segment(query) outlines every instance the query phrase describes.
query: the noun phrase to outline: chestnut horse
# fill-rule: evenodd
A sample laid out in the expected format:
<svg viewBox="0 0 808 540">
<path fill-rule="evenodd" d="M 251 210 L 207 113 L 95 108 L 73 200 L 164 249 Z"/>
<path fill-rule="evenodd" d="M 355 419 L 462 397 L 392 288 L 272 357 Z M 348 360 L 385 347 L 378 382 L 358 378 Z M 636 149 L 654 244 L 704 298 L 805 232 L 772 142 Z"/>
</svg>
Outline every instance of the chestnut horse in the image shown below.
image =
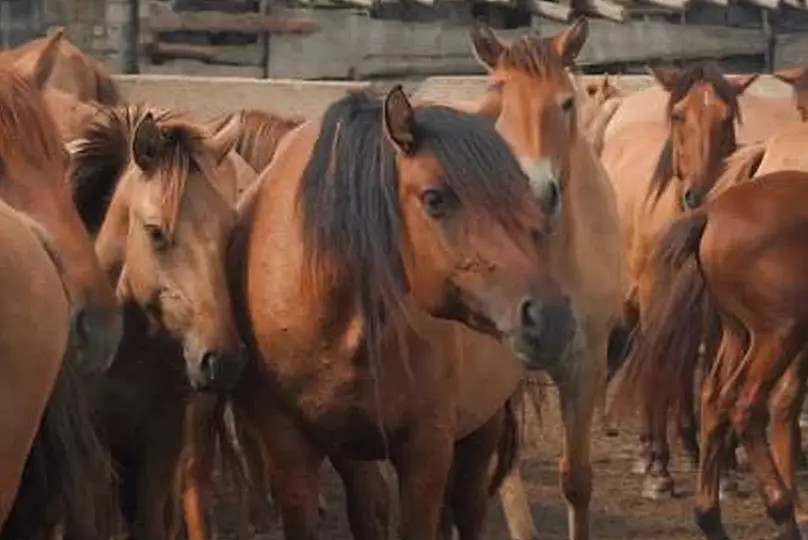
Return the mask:
<svg viewBox="0 0 808 540">
<path fill-rule="evenodd" d="M 482 347 L 459 339 L 462 326 L 433 319 L 425 313 L 456 320 L 507 341 L 526 360 L 559 355 L 571 345 L 577 328 L 572 306 L 552 275 L 545 245 L 549 221 L 529 195 L 529 184 L 503 141 L 486 121 L 442 107 L 412 108 L 398 86 L 381 103 L 364 93 L 352 94 L 331 105 L 322 119 L 308 121 L 290 134 L 260 180 L 252 211 L 243 214 L 245 231 L 242 282 L 244 313 L 257 363 L 234 394 L 235 405 L 254 421 L 263 439 L 274 494 L 281 510 L 287 539 L 312 538 L 316 526 L 319 464 L 323 457 L 366 460 L 392 459 L 400 479 L 402 536 L 436 538 L 445 492 L 462 538 L 478 538 L 490 486 L 489 461 L 500 445 L 497 480 L 506 473 L 511 461 L 501 446 L 510 447 L 500 411 L 519 379 L 519 370 L 511 383 L 500 385 L 501 374 L 517 362 L 501 355 L 506 350 L 483 336 L 466 330 L 467 338 L 490 344 L 476 362 L 488 370 L 487 381 L 464 389 L 462 361 Z M 474 418 L 459 413 L 487 400 L 490 413 Z M 488 393 L 496 383 L 498 396 Z"/>
<path fill-rule="evenodd" d="M 122 317 L 112 289 L 97 260 L 90 237 L 82 225 L 75 208 L 71 203 L 66 179 L 68 160 L 52 116 L 40 93 L 22 76 L 13 69 L 0 68 L 0 125 L 10 133 L 2 142 L 0 153 L 3 157 L 3 166 L 0 172 L 0 199 L 16 209 L 25 213 L 42 225 L 52 238 L 54 247 L 63 261 L 63 279 L 71 297 L 72 317 L 70 338 L 77 355 L 76 361 L 83 370 L 90 372 L 103 371 L 111 362 L 121 336 Z"/>
<path fill-rule="evenodd" d="M 53 67 L 49 72 L 46 81 L 48 89 L 54 89 L 74 97 L 81 102 L 95 102 L 105 105 L 116 105 L 121 103 L 121 96 L 112 78 L 101 63 L 85 55 L 64 33 L 64 28 L 57 28 L 47 36 L 29 41 L 13 49 L 0 52 L 0 61 L 13 62 L 17 67 L 25 72 L 33 72 L 42 57 L 52 57 Z"/>
<path fill-rule="evenodd" d="M 658 277 L 648 265 L 648 255 L 658 236 L 685 209 L 699 205 L 723 171 L 724 161 L 736 148 L 735 123 L 741 120 L 738 98 L 755 79 L 757 75 L 727 80 L 715 63 L 694 63 L 682 70 L 668 69 L 654 69 L 657 81 L 669 94 L 666 123 L 632 124 L 606 141 L 602 159 L 616 190 L 623 228 L 623 243 L 632 279 L 630 287 L 625 293 L 626 317 L 629 326 L 637 323 L 640 333 L 644 327 L 644 313 L 649 307 L 649 294 L 653 283 Z M 642 492 L 644 497 L 656 498 L 672 493 L 673 481 L 668 470 L 670 452 L 665 426 L 659 426 L 660 432 L 652 433 L 646 416 L 641 436 L 642 456 L 637 469 L 645 475 Z M 695 415 L 692 404 L 693 394 L 692 390 L 683 399 L 679 428 L 686 452 L 694 462 L 697 454 Z"/>
<path fill-rule="evenodd" d="M 778 71 L 773 74 L 776 78 L 788 84 L 793 88 L 796 107 L 803 121 L 808 120 L 808 69 L 804 66 L 799 66 Z"/>
<path fill-rule="evenodd" d="M 511 146 L 529 180 L 534 196 L 552 217 L 553 233 L 546 242 L 567 279 L 571 297 L 581 321 L 585 345 L 561 356 L 536 358 L 531 366 L 547 372 L 558 386 L 564 429 L 563 451 L 559 464 L 560 484 L 568 505 L 570 539 L 580 540 L 590 537 L 589 505 L 592 487 L 590 452 L 590 436 L 594 409 L 603 393 L 605 383 L 607 344 L 611 330 L 618 320 L 627 273 L 621 250 L 619 220 L 614 192 L 605 171 L 578 124 L 578 95 L 565 68 L 572 66 L 588 36 L 587 19 L 580 19 L 559 34 L 547 39 L 525 37 L 510 44 L 503 43 L 490 28 L 479 25 L 471 32 L 475 56 L 488 71 L 492 82 L 489 91 L 497 94 L 502 104 L 495 126 Z M 511 526 L 516 538 L 526 538 L 529 531 Z M 503 496 L 503 505 L 507 508 L 519 502 Z M 531 528 L 526 516 L 514 518 Z M 519 488 L 509 493 L 518 496 Z"/>
<path fill-rule="evenodd" d="M 103 266 L 116 281 L 119 299 L 127 307 L 124 340 L 113 368 L 95 382 L 93 401 L 102 432 L 118 467 L 120 506 L 132 536 L 141 539 L 169 538 L 173 536 L 175 483 L 181 450 L 185 441 L 186 407 L 204 409 L 206 405 L 189 398 L 191 388 L 202 391 L 226 391 L 234 385 L 246 361 L 234 322 L 224 267 L 226 246 L 236 221 L 235 206 L 222 194 L 234 179 L 221 177 L 221 166 L 230 154 L 235 138 L 235 129 L 225 129 L 212 137 L 177 113 L 133 106 L 103 111 L 86 129 L 84 137 L 72 143 L 74 200 L 86 224 L 96 238 L 96 250 Z"/>
<path fill-rule="evenodd" d="M 698 361 L 696 353 L 704 321 L 716 321 L 721 341 L 713 363 L 705 375 L 701 396 L 700 454 L 696 500 L 696 521 L 708 540 L 729 539 L 721 522 L 717 484 L 730 435 L 734 433 L 744 447 L 770 516 L 780 530 L 779 538 L 798 540 L 808 518 L 804 513 L 795 520 L 795 506 L 798 502 L 795 479 L 797 452 L 794 434 L 808 374 L 805 352 L 808 314 L 801 295 L 808 292 L 808 262 L 803 245 L 808 229 L 808 212 L 802 202 L 808 194 L 808 172 L 779 171 L 730 187 L 700 208 L 681 216 L 660 239 L 650 262 L 672 279 L 653 289 L 647 325 L 637 339 L 620 399 L 638 399 L 656 421 L 663 423 L 692 382 Z M 772 457 L 765 433 L 770 416 L 772 423 Z M 708 343 L 718 337 L 708 334 Z"/>
<path fill-rule="evenodd" d="M 82 408 L 78 369 L 93 373 L 107 368 L 119 336 L 114 334 L 115 325 L 95 325 L 97 313 L 106 313 L 113 322 L 119 315 L 108 283 L 95 280 L 102 275 L 85 230 L 81 226 L 65 186 L 67 158 L 50 115 L 38 92 L 19 74 L 2 67 L 0 74 L 0 194 L 2 205 L 3 310 L 0 342 L 3 364 L 2 478 L 0 484 L 0 526 L 5 521 L 4 538 L 30 538 L 49 522 L 55 505 L 60 505 L 73 527 L 86 537 L 94 537 L 92 486 L 106 472 L 104 456 L 98 449 L 87 411 Z M 93 325 L 87 333 L 87 313 Z M 112 335 L 104 337 L 101 332 L 109 330 Z M 106 298 L 104 284 L 110 292 Z"/>
</svg>

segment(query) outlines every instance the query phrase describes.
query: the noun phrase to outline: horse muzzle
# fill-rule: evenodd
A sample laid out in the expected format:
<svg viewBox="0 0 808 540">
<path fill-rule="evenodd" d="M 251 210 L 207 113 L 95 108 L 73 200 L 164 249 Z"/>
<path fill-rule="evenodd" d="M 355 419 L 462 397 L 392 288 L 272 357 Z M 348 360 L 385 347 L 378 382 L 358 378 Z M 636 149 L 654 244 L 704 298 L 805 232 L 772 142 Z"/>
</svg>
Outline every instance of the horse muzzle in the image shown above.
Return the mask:
<svg viewBox="0 0 808 540">
<path fill-rule="evenodd" d="M 574 341 L 578 325 L 571 302 L 567 298 L 542 300 L 534 297 L 529 297 L 523 300 L 519 308 L 519 325 L 517 331 L 511 334 L 508 341 L 519 359 L 523 362 L 527 369 L 546 369 L 563 358 Z"/>
<path fill-rule="evenodd" d="M 100 310 L 82 307 L 72 309 L 70 314 L 69 347 L 75 356 L 74 360 L 82 373 L 89 375 L 99 374 L 105 372 L 113 362 L 123 335 L 123 314 L 121 309 L 117 307 L 112 310 Z"/>
<path fill-rule="evenodd" d="M 218 349 L 206 349 L 195 362 L 186 359 L 187 365 L 187 373 L 189 381 L 194 390 L 201 392 L 228 392 L 234 389 L 240 380 L 248 359 L 248 355 L 245 347 L 241 346 L 235 351 L 229 351 Z"/>
</svg>

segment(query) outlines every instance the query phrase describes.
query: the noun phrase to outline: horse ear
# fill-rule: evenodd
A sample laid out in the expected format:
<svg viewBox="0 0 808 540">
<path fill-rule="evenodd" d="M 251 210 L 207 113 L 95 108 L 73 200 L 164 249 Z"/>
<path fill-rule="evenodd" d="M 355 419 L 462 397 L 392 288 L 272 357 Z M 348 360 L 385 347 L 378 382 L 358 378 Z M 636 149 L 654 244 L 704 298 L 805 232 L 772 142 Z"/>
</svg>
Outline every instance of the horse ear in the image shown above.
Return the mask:
<svg viewBox="0 0 808 540">
<path fill-rule="evenodd" d="M 679 70 L 675 68 L 657 68 L 646 66 L 646 70 L 656 81 L 663 89 L 669 92 L 675 87 L 679 78 Z"/>
<path fill-rule="evenodd" d="M 505 46 L 491 28 L 487 24 L 477 21 L 470 31 L 470 36 L 472 44 L 472 53 L 479 63 L 491 71 L 496 65 L 505 49 Z"/>
<path fill-rule="evenodd" d="M 57 63 L 59 50 L 64 33 L 64 29 L 60 28 L 50 36 L 31 69 L 27 71 L 26 76 L 30 83 L 36 88 L 40 90 L 44 89 Z M 15 62 L 15 67 L 21 67 L 26 56 L 24 56 Z"/>
<path fill-rule="evenodd" d="M 383 120 L 385 133 L 396 150 L 406 155 L 411 155 L 415 150 L 416 141 L 415 136 L 415 117 L 413 109 L 401 86 L 397 83 L 386 96 L 383 106 Z"/>
<path fill-rule="evenodd" d="M 230 119 L 215 132 L 208 141 L 208 146 L 212 151 L 217 164 L 221 163 L 229 154 L 237 143 L 242 131 L 242 115 L 240 113 L 232 115 Z"/>
<path fill-rule="evenodd" d="M 736 76 L 729 78 L 728 76 L 728 81 L 735 91 L 736 95 L 740 95 L 744 93 L 758 78 L 759 74 L 755 73 L 753 74 Z"/>
<path fill-rule="evenodd" d="M 773 73 L 774 77 L 787 84 L 794 86 L 808 71 L 808 67 L 793 67 L 780 70 Z"/>
<path fill-rule="evenodd" d="M 589 31 L 589 27 L 587 18 L 583 16 L 575 20 L 571 25 L 561 32 L 550 38 L 550 42 L 557 53 L 560 56 L 565 67 L 569 67 L 574 66 L 581 51 L 588 38 Z"/>
<path fill-rule="evenodd" d="M 151 172 L 156 166 L 165 144 L 165 139 L 151 112 L 147 112 L 135 128 L 132 145 L 132 154 L 135 162 L 144 172 Z"/>
</svg>

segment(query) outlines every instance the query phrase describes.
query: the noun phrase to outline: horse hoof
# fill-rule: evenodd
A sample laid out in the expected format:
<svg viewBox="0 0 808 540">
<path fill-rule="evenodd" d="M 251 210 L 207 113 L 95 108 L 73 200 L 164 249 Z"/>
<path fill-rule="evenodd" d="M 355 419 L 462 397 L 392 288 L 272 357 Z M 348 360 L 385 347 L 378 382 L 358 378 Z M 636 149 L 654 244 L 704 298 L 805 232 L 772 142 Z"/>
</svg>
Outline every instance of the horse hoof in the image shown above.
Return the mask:
<svg viewBox="0 0 808 540">
<path fill-rule="evenodd" d="M 669 476 L 647 476 L 643 482 L 642 497 L 651 500 L 657 500 L 672 497 L 673 495 L 673 479 Z"/>
</svg>

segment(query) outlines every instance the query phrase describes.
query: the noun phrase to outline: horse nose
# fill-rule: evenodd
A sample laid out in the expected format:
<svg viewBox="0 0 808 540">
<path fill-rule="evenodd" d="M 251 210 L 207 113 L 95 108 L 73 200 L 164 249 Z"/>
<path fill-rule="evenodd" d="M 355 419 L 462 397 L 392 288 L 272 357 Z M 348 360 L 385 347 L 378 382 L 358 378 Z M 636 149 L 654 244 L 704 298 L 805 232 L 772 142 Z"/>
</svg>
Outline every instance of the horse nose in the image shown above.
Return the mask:
<svg viewBox="0 0 808 540">
<path fill-rule="evenodd" d="M 237 351 L 233 352 L 212 349 L 204 352 L 201 357 L 198 369 L 198 380 L 194 382 L 194 376 L 191 380 L 197 390 L 205 390 L 228 391 L 233 389 L 239 380 L 247 359 L 245 347 L 241 346 Z"/>
<path fill-rule="evenodd" d="M 551 357 L 556 358 L 560 357 L 574 337 L 576 329 L 576 322 L 569 298 L 551 299 L 544 300 L 534 297 L 526 297 L 521 303 L 519 309 L 519 318 L 523 340 L 530 348 L 530 354 L 534 359 Z"/>
<path fill-rule="evenodd" d="M 683 200 L 685 208 L 690 209 L 696 208 L 702 204 L 703 198 L 699 190 L 695 189 L 687 189 L 683 196 Z"/>
</svg>

